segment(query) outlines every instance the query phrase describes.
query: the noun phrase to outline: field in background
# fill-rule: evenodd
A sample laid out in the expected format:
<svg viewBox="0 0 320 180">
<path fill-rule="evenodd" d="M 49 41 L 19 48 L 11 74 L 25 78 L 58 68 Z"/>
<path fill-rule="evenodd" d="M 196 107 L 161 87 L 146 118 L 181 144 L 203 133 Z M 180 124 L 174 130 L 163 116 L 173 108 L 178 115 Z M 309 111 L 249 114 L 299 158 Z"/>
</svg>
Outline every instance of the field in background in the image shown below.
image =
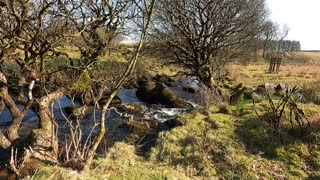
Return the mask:
<svg viewBox="0 0 320 180">
<path fill-rule="evenodd" d="M 320 51 L 304 51 L 300 52 L 300 53 L 308 57 L 312 58 L 316 60 L 320 60 Z"/>
<path fill-rule="evenodd" d="M 256 86 L 265 83 L 279 84 L 296 85 L 301 85 L 315 81 L 320 80 L 320 52 L 300 52 L 295 54 L 295 58 L 299 58 L 290 61 L 290 57 L 282 63 L 280 69 L 280 73 L 269 73 L 268 70 L 269 65 L 267 61 L 263 62 L 253 62 L 246 66 L 238 64 L 234 64 L 226 66 L 227 73 L 238 82 L 241 82 L 249 86 Z M 301 61 L 298 59 L 301 58 Z"/>
</svg>

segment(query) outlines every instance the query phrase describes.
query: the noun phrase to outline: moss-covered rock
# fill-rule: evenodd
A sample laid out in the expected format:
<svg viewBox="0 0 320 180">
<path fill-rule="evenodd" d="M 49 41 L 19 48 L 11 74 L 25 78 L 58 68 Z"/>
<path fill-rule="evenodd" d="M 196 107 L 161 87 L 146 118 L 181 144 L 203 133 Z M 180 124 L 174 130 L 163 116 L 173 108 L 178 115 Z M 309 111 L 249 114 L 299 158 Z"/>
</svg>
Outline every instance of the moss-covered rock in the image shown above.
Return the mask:
<svg viewBox="0 0 320 180">
<path fill-rule="evenodd" d="M 162 75 L 158 74 L 152 78 L 152 80 L 157 82 L 166 84 L 168 86 L 173 86 L 175 81 L 173 78 L 167 75 L 163 74 Z"/>
<path fill-rule="evenodd" d="M 161 83 L 155 82 L 146 82 L 139 87 L 136 93 L 137 97 L 144 101 L 146 101 L 150 103 L 160 103 L 165 105 L 170 108 L 190 108 L 194 107 L 191 104 L 180 98 L 169 88 L 168 87 Z"/>
<path fill-rule="evenodd" d="M 181 98 L 178 98 L 172 102 L 173 106 L 173 107 L 180 108 L 189 109 L 193 108 L 193 105 Z"/>
<path fill-rule="evenodd" d="M 143 113 L 144 109 L 142 106 L 143 105 L 133 103 L 131 104 L 121 104 L 118 108 L 121 110 L 131 114 L 137 114 L 141 113 L 139 114 Z"/>
<path fill-rule="evenodd" d="M 247 89 L 242 83 L 239 84 L 235 87 L 231 89 L 233 89 L 230 97 L 230 105 L 234 105 L 238 103 L 241 99 L 242 101 L 243 96 L 243 92 Z"/>
<path fill-rule="evenodd" d="M 247 87 L 243 92 L 244 95 L 244 99 L 252 99 L 253 98 L 254 88 L 250 87 Z"/>
<path fill-rule="evenodd" d="M 255 90 L 256 93 L 260 94 L 264 94 L 266 90 L 265 85 L 258 85 L 256 89 Z"/>
<path fill-rule="evenodd" d="M 151 122 L 143 121 L 129 121 L 120 127 L 125 128 L 126 128 L 132 132 L 134 134 L 146 134 L 152 132 L 154 128 L 155 128 Z"/>
<path fill-rule="evenodd" d="M 72 106 L 68 106 L 64 108 L 65 112 L 70 116 L 75 117 L 77 118 L 82 117 L 86 115 L 90 112 L 92 111 L 92 107 L 85 105 L 80 107 Z"/>
</svg>

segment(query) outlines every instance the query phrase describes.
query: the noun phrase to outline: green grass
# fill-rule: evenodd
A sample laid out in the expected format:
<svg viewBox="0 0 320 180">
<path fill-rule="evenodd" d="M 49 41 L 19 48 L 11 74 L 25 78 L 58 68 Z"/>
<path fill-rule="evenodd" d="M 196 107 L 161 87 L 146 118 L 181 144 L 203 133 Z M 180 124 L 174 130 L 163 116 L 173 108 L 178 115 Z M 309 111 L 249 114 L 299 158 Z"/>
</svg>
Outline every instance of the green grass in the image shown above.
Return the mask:
<svg viewBox="0 0 320 180">
<path fill-rule="evenodd" d="M 65 179 L 71 180 L 76 179 L 89 179 L 87 180 L 96 179 L 138 179 L 136 180 L 145 179 L 189 179 L 184 174 L 182 169 L 178 167 L 168 166 L 150 161 L 147 161 L 143 158 L 135 155 L 135 150 L 133 146 L 122 143 L 116 143 L 109 151 L 107 155 L 103 157 L 97 158 L 93 163 L 89 172 L 85 173 L 79 173 L 70 169 L 66 169 L 58 166 L 50 167 L 45 167 L 37 172 L 31 179 L 60 179 L 58 180 Z"/>
<path fill-rule="evenodd" d="M 145 158 L 135 155 L 133 146 L 122 143 L 118 143 L 113 146 L 106 155 L 95 160 L 89 173 L 82 174 L 59 167 L 46 167 L 35 174 L 32 179 L 189 179 L 225 178 L 228 179 L 255 179 L 259 178 L 266 179 L 283 178 L 292 179 L 319 178 L 320 168 L 320 147 L 316 144 L 308 144 L 299 139 L 292 137 L 287 134 L 275 132 L 257 119 L 255 114 L 252 109 L 252 104 L 248 101 L 243 101 L 235 106 L 229 106 L 230 114 L 223 114 L 215 113 L 220 109 L 217 107 L 212 107 L 211 114 L 207 116 L 199 113 L 199 110 L 195 110 L 191 113 L 180 118 L 184 125 L 167 132 L 160 133 L 159 138 L 156 145 Z M 265 109 L 266 103 L 263 101 L 257 105 L 261 112 Z"/>
</svg>

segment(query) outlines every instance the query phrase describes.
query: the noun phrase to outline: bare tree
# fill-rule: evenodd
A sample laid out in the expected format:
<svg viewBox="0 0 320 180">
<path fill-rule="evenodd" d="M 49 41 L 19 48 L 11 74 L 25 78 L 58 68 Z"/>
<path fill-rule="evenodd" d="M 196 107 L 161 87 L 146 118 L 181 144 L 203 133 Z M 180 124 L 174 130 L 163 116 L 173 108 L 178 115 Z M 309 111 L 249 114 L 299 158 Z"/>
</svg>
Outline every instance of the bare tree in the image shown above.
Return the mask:
<svg viewBox="0 0 320 180">
<path fill-rule="evenodd" d="M 266 58 L 266 54 L 270 46 L 270 43 L 274 37 L 276 33 L 277 29 L 277 27 L 275 25 L 272 21 L 266 21 L 266 23 L 265 23 L 263 28 L 264 28 L 262 35 L 263 40 L 264 38 L 263 47 L 263 53 L 262 57 L 265 58 Z"/>
<path fill-rule="evenodd" d="M 27 152 L 32 152 L 30 156 L 46 161 L 56 161 L 54 155 L 57 149 L 57 143 L 53 142 L 57 139 L 51 135 L 54 134 L 52 117 L 48 107 L 49 103 L 55 99 L 60 97 L 64 94 L 58 89 L 53 89 L 46 94 L 39 95 L 36 102 L 33 92 L 36 82 L 45 83 L 43 78 L 45 58 L 54 54 L 54 48 L 59 45 L 62 40 L 62 36 L 65 32 L 62 24 L 58 25 L 54 14 L 56 7 L 56 1 L 51 0 L 39 1 L 35 0 L 13 1 L 8 1 L 4 0 L 1 5 L 1 11 L 0 20 L 1 18 L 0 33 L 1 38 L 0 45 L 0 53 L 1 69 L 0 74 L 1 88 L 0 92 L 1 96 L 1 100 L 9 110 L 13 118 L 9 128 L 5 134 L 0 132 L 1 140 L 0 145 L 3 149 L 18 148 L 24 149 L 19 142 L 20 138 L 18 134 L 18 130 L 24 117 L 31 106 L 37 106 L 39 110 L 37 113 L 40 120 L 39 129 L 32 131 L 29 145 L 33 149 Z M 16 71 L 17 83 L 10 86 L 7 79 L 11 75 L 2 68 L 6 66 L 10 66 Z M 19 89 L 19 99 L 15 102 L 14 95 L 8 90 L 13 86 Z M 18 107 L 18 104 L 23 105 L 22 111 Z M 24 86 L 29 86 L 26 92 Z"/>
<path fill-rule="evenodd" d="M 73 0 L 69 1 L 63 1 L 60 5 L 62 9 L 61 15 L 68 19 L 70 24 L 71 32 L 75 32 L 72 34 L 70 34 L 71 44 L 79 49 L 81 53 L 80 62 L 79 66 L 83 66 L 80 68 L 85 68 L 93 64 L 97 61 L 98 57 L 102 55 L 104 49 L 109 45 L 111 41 L 115 39 L 118 35 L 122 33 L 125 20 L 131 15 L 128 11 L 128 8 L 134 3 L 129 0 L 108 0 L 104 1 L 96 0 Z"/>
<path fill-rule="evenodd" d="M 214 69 L 226 63 L 230 58 L 223 60 L 217 57 L 226 56 L 230 56 L 233 48 L 251 40 L 258 34 L 266 15 L 265 0 L 254 0 L 250 1 L 242 0 L 231 1 L 221 0 L 184 0 L 180 1 L 166 0 L 161 0 L 159 3 L 159 10 L 156 17 L 155 26 L 153 33 L 157 38 L 158 43 L 168 46 L 168 49 L 172 55 L 172 62 L 181 66 L 187 70 L 183 73 L 190 76 L 196 76 L 200 82 L 207 86 L 212 87 Z"/>
<path fill-rule="evenodd" d="M 287 43 L 286 44 L 284 40 L 287 36 L 289 31 L 287 26 L 286 25 L 280 26 L 278 24 L 271 21 L 267 21 L 264 26 L 264 29 L 262 35 L 263 40 L 264 38 L 263 47 L 263 58 L 267 59 L 270 61 L 269 68 L 269 72 L 279 72 L 281 63 L 283 58 L 285 57 L 287 51 L 292 51 L 287 47 L 285 47 Z"/>
<path fill-rule="evenodd" d="M 283 48 L 284 43 L 284 39 L 287 37 L 289 30 L 287 26 L 285 25 L 281 26 L 278 24 L 271 21 L 267 21 L 264 25 L 262 33 L 262 38 L 264 39 L 263 46 L 263 58 L 268 58 L 267 55 L 270 56 L 272 53 L 275 54 L 285 50 L 284 46 Z"/>
<path fill-rule="evenodd" d="M 56 0 L 47 0 L 43 1 L 33 0 L 11 1 L 7 0 L 0 3 L 0 25 L 0 60 L 1 64 L 0 79 L 0 102 L 8 108 L 14 118 L 6 133 L 0 132 L 0 147 L 7 150 L 18 147 L 18 145 L 26 145 L 20 149 L 27 149 L 24 156 L 25 167 L 28 168 L 28 163 L 34 164 L 44 162 L 57 162 L 58 141 L 54 116 L 49 108 L 49 104 L 70 92 L 79 79 L 94 67 L 110 42 L 122 32 L 125 20 L 140 14 L 142 22 L 140 42 L 133 56 L 129 59 L 127 68 L 123 73 L 118 75 L 116 81 L 103 85 L 112 87 L 110 91 L 108 100 L 101 110 L 102 114 L 99 125 L 99 133 L 88 151 L 83 169 L 87 170 L 90 165 L 96 150 L 105 132 L 106 113 L 109 109 L 109 105 L 112 99 L 134 69 L 141 49 L 143 45 L 152 14 L 155 1 L 139 0 L 135 1 L 129 0 L 76 0 L 72 1 Z M 31 106 L 34 106 L 39 117 L 39 128 L 32 131 L 26 144 L 18 143 L 21 139 L 18 134 L 18 130 L 26 113 Z M 18 80 L 13 86 L 20 88 L 21 101 L 15 101 L 14 95 L 7 90 L 12 86 L 8 82 L 8 77 L 13 74 L 5 72 L 4 66 L 13 66 L 18 75 Z M 70 61 L 70 65 L 64 65 L 63 69 L 52 71 L 55 67 L 47 70 L 47 63 L 56 61 L 62 54 Z M 63 50 L 67 41 L 69 45 L 77 47 L 81 54 L 76 64 Z M 67 79 L 64 85 L 48 84 L 51 74 L 63 73 Z M 36 97 L 33 93 L 33 89 L 39 81 L 41 92 Z M 18 109 L 18 104 L 24 104 L 23 110 Z M 28 90 L 24 88 L 27 84 Z M 15 166 L 13 169 L 19 170 Z"/>
</svg>

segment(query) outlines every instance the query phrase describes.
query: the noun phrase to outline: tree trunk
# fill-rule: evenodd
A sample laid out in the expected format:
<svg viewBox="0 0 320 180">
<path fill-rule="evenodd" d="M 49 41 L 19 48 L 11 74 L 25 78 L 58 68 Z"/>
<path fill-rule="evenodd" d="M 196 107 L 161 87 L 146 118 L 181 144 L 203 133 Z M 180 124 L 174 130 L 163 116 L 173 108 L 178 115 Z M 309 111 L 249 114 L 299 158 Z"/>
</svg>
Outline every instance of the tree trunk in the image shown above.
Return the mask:
<svg viewBox="0 0 320 180">
<path fill-rule="evenodd" d="M 2 100 L 4 104 L 9 110 L 13 118 L 12 122 L 7 132 L 8 136 L 8 140 L 12 142 L 17 139 L 19 138 L 18 131 L 20 125 L 25 113 L 20 111 L 10 95 L 9 96 L 7 84 L 7 80 L 5 76 L 1 71 L 0 73 L 0 84 L 1 82 L 0 90 L 1 102 Z M 4 106 L 3 107 L 0 108 L 4 108 Z"/>
<path fill-rule="evenodd" d="M 0 147 L 7 150 L 8 149 L 11 147 L 11 142 L 6 138 L 4 134 L 0 131 Z"/>
<path fill-rule="evenodd" d="M 0 92 L 6 107 L 8 108 L 13 118 L 9 128 L 7 132 L 9 140 L 12 142 L 19 138 L 18 131 L 19 128 L 21 124 L 23 118 L 27 111 L 28 107 L 24 107 L 26 108 L 21 112 L 18 108 L 16 104 L 12 98 L 11 95 L 8 94 L 8 89 L 5 85 L 4 87 L 1 87 Z"/>
<path fill-rule="evenodd" d="M 8 129 L 7 133 L 8 137 L 8 139 L 12 142 L 20 138 L 18 132 L 20 126 L 23 119 L 24 115 L 20 115 L 20 113 L 18 114 L 16 114 L 12 117 L 14 117 L 13 121 Z"/>
<path fill-rule="evenodd" d="M 200 83 L 209 88 L 212 88 L 214 85 L 214 80 L 212 74 L 212 70 L 209 65 L 204 65 L 204 66 L 199 68 L 197 74 L 198 74 L 198 78 L 200 82 Z"/>
<path fill-rule="evenodd" d="M 26 83 L 26 81 L 25 77 L 19 77 L 18 86 L 19 95 L 18 96 L 17 102 L 23 102 L 24 100 L 24 87 Z"/>
<path fill-rule="evenodd" d="M 36 169 L 40 168 L 42 164 L 46 163 L 57 163 L 58 153 L 58 138 L 56 132 L 55 134 L 55 129 L 54 118 L 49 108 L 49 104 L 55 100 L 60 98 L 64 95 L 62 91 L 53 92 L 46 96 L 41 98 L 39 101 L 39 110 L 38 114 L 40 119 L 39 125 L 39 129 L 33 130 L 30 135 L 30 147 L 25 154 L 24 160 L 26 161 L 22 171 L 27 171 L 28 173 L 32 172 Z"/>
</svg>

